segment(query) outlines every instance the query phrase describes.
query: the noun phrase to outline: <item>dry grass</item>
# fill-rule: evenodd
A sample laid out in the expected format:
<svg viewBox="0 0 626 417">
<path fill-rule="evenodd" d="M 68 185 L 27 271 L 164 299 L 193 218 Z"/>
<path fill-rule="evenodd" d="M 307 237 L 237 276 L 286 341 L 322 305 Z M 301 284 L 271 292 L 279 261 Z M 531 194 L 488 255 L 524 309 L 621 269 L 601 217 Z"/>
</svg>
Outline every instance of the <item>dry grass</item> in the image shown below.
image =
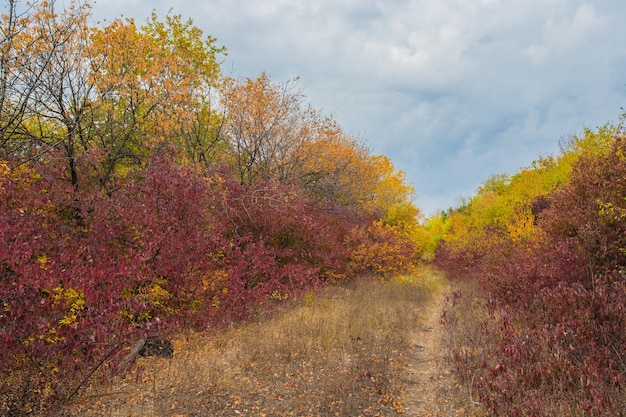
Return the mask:
<svg viewBox="0 0 626 417">
<path fill-rule="evenodd" d="M 209 334 L 189 334 L 175 342 L 175 359 L 140 359 L 137 373 L 108 387 L 91 387 L 66 413 L 79 416 L 308 416 L 387 416 L 402 413 L 404 387 L 400 376 L 409 359 L 410 343 L 407 334 L 418 326 L 423 318 L 421 306 L 442 289 L 440 278 L 400 278 L 386 282 L 364 278 L 347 287 L 330 287 L 319 294 L 310 294 L 269 317 L 221 332 Z"/>
<path fill-rule="evenodd" d="M 459 391 L 455 394 L 457 403 L 463 404 L 463 416 L 470 417 L 483 417 L 489 415 L 488 411 L 479 403 L 479 396 L 474 385 L 475 379 L 482 378 L 481 369 L 474 366 L 477 357 L 481 357 L 482 349 L 488 341 L 483 340 L 484 334 L 480 328 L 485 325 L 485 320 L 488 315 L 486 310 L 482 293 L 475 282 L 469 281 L 456 281 L 452 284 L 451 289 L 447 296 L 443 319 L 445 330 L 445 335 L 442 342 L 447 358 L 456 367 L 456 373 L 460 375 L 463 382 L 459 384 Z"/>
</svg>

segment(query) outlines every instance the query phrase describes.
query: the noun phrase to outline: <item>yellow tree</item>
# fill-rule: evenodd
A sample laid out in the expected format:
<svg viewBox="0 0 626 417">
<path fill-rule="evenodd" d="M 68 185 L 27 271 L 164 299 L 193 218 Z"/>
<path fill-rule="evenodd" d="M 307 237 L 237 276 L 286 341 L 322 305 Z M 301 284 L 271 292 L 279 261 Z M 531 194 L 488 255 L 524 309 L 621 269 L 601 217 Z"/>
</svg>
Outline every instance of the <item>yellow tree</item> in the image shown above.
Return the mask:
<svg viewBox="0 0 626 417">
<path fill-rule="evenodd" d="M 163 57 L 164 70 L 161 77 L 164 89 L 168 92 L 167 118 L 174 124 L 173 135 L 168 131 L 161 132 L 166 141 L 173 141 L 186 152 L 186 156 L 191 162 L 209 165 L 214 162 L 217 153 L 226 146 L 221 133 L 224 123 L 223 112 L 219 105 L 219 93 L 225 83 L 221 76 L 220 57 L 226 53 L 226 48 L 217 46 L 215 38 L 211 36 L 203 37 L 203 32 L 193 25 L 192 19 L 183 21 L 180 15 L 167 15 L 164 22 L 160 22 L 154 12 L 147 24 L 142 28 L 143 32 L 158 39 L 158 49 Z"/>
<path fill-rule="evenodd" d="M 213 89 L 219 84 L 220 72 L 218 57 L 225 50 L 214 46 L 215 39 L 210 37 L 203 39 L 201 31 L 193 26 L 191 21 L 183 22 L 179 16 L 168 15 L 165 22 L 160 22 L 155 13 L 144 27 L 138 28 L 132 19 L 123 20 L 117 19 L 104 28 L 94 30 L 92 36 L 94 60 L 92 81 L 96 88 L 95 102 L 98 109 L 98 124 L 93 134 L 105 155 L 100 181 L 104 187 L 118 168 L 132 162 L 139 164 L 155 150 L 169 144 L 174 144 L 187 152 L 186 157 L 193 162 L 209 162 L 212 152 L 219 144 L 220 117 L 215 109 Z"/>
<path fill-rule="evenodd" d="M 476 195 L 454 210 L 443 220 L 445 232 L 442 237 L 446 240 L 448 249 L 459 253 L 480 247 L 484 248 L 505 240 L 515 245 L 529 246 L 540 239 L 541 233 L 537 226 L 537 221 L 540 216 L 540 211 L 550 205 L 550 193 L 567 183 L 574 163 L 582 156 L 598 156 L 605 155 L 611 144 L 616 131 L 615 126 L 604 126 L 595 131 L 586 129 L 581 136 L 574 136 L 562 144 L 562 153 L 555 157 L 549 156 L 540 158 L 514 175 L 495 175 L 487 179 L 477 191 Z"/>
<path fill-rule="evenodd" d="M 353 248 L 352 261 L 355 266 L 380 274 L 386 275 L 412 271 L 427 243 L 420 227 L 420 211 L 414 204 L 412 200 L 415 191 L 412 185 L 406 182 L 405 174 L 401 171 L 397 171 L 389 158 L 385 156 L 376 155 L 367 158 L 369 172 L 362 174 L 370 178 L 371 188 L 367 190 L 371 196 L 364 209 L 371 212 L 374 216 L 374 222 L 355 228 L 348 239 Z"/>
<path fill-rule="evenodd" d="M 417 227 L 420 215 L 419 209 L 414 204 L 412 200 L 415 193 L 414 187 L 407 182 L 405 172 L 396 170 L 391 160 L 385 156 L 378 155 L 371 157 L 373 168 L 372 173 L 376 178 L 376 184 L 374 190 L 374 207 L 380 218 L 390 225 L 409 232 L 413 230 Z"/>
</svg>

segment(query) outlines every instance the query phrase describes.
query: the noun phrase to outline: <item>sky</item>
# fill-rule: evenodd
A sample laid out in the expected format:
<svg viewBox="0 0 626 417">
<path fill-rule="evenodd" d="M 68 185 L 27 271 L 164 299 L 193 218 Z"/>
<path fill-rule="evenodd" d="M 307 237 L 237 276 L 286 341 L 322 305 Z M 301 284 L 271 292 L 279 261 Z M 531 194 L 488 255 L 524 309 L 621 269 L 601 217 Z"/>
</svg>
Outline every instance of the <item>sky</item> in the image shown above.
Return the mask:
<svg viewBox="0 0 626 417">
<path fill-rule="evenodd" d="M 479 186 L 493 174 L 514 174 L 540 157 L 558 154 L 559 143 L 587 129 L 618 122 L 626 101 L 626 0 L 179 0 L 96 0 L 92 10 L 95 19 L 112 19 L 124 15 L 142 24 L 154 9 L 161 19 L 170 11 L 190 20 L 227 49 L 222 72 L 231 76 L 255 78 L 265 71 L 273 81 L 283 82 L 299 76 L 299 86 L 313 108 L 333 117 L 347 132 L 366 142 L 372 154 L 385 154 L 416 188 L 415 204 L 427 215 L 458 205 L 461 198 L 471 197 Z"/>
</svg>

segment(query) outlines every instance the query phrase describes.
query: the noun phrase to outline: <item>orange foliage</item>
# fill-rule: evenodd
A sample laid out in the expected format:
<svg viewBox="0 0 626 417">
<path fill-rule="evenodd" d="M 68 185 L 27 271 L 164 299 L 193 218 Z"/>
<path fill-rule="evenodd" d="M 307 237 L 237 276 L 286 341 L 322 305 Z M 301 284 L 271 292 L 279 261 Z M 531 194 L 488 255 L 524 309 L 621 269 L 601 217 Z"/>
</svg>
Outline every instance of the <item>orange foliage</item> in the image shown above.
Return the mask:
<svg viewBox="0 0 626 417">
<path fill-rule="evenodd" d="M 305 144 L 302 150 L 303 158 L 303 163 L 300 168 L 299 177 L 307 190 L 319 200 L 333 201 L 345 206 L 360 207 L 371 207 L 372 195 L 372 190 L 375 185 L 375 178 L 372 174 L 366 150 L 359 146 L 351 137 L 345 135 L 340 131 L 333 133 L 329 132 L 322 138 Z"/>
<path fill-rule="evenodd" d="M 390 276 L 403 273 L 413 272 L 416 262 L 414 257 L 415 249 L 413 242 L 400 234 L 392 227 L 378 221 L 367 226 L 354 228 L 349 235 L 346 242 L 348 247 L 352 248 L 350 258 L 351 267 L 356 271 L 361 271 L 383 276 Z"/>
<path fill-rule="evenodd" d="M 202 39 L 202 31 L 192 26 L 191 21 L 182 22 L 180 16 L 167 15 L 165 23 L 159 21 L 154 13 L 147 25 L 138 29 L 132 19 L 117 19 L 106 27 L 93 29 L 91 44 L 94 66 L 91 80 L 97 92 L 93 105 L 98 109 L 99 122 L 94 133 L 101 147 L 107 150 L 107 170 L 111 172 L 119 160 L 136 160 L 169 143 L 187 146 L 191 159 L 198 158 L 198 152 L 215 141 L 215 136 L 207 132 L 217 129 L 220 120 L 211 117 L 211 88 L 219 84 L 220 68 L 216 57 L 225 50 L 215 47 L 213 38 Z"/>
<path fill-rule="evenodd" d="M 300 163 L 301 149 L 315 130 L 319 121 L 316 112 L 303 105 L 304 97 L 295 87 L 295 80 L 281 84 L 273 83 L 265 73 L 255 79 L 246 79 L 242 81 L 229 80 L 225 85 L 222 96 L 222 105 L 226 114 L 225 133 L 228 138 L 228 145 L 226 153 L 228 163 L 240 182 L 250 184 L 256 181 L 272 179 L 283 181 L 293 179 L 295 170 Z"/>
</svg>

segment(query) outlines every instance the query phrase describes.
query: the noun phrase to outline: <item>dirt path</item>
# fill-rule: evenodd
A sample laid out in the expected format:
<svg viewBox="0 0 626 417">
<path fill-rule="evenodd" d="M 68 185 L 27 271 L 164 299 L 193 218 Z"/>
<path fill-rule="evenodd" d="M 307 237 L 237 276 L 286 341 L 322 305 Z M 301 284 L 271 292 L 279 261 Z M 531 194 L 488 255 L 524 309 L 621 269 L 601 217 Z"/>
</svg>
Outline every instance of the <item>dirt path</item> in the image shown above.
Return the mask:
<svg viewBox="0 0 626 417">
<path fill-rule="evenodd" d="M 352 289 L 331 289 L 324 294 L 295 305 L 281 314 L 220 332 L 194 334 L 175 342 L 176 355 L 171 359 L 140 358 L 135 365 L 135 373 L 102 386 L 94 385 L 67 411 L 67 415 L 86 417 L 102 416 L 175 417 L 236 416 L 240 415 L 265 417 L 284 416 L 469 416 L 464 410 L 455 408 L 460 397 L 441 348 L 444 331 L 440 322 L 444 295 L 448 289 L 447 281 L 434 270 L 426 270 L 422 281 L 413 287 L 398 283 L 364 282 Z"/>
<path fill-rule="evenodd" d="M 416 329 L 411 335 L 412 360 L 407 368 L 406 381 L 407 389 L 405 407 L 405 415 L 409 416 L 440 417 L 457 416 L 464 415 L 464 410 L 456 404 L 455 395 L 458 391 L 458 387 L 454 381 L 449 365 L 445 361 L 442 345 L 443 329 L 440 321 L 443 308 L 443 299 L 446 288 L 436 294 L 422 312 L 423 325 Z"/>
</svg>

